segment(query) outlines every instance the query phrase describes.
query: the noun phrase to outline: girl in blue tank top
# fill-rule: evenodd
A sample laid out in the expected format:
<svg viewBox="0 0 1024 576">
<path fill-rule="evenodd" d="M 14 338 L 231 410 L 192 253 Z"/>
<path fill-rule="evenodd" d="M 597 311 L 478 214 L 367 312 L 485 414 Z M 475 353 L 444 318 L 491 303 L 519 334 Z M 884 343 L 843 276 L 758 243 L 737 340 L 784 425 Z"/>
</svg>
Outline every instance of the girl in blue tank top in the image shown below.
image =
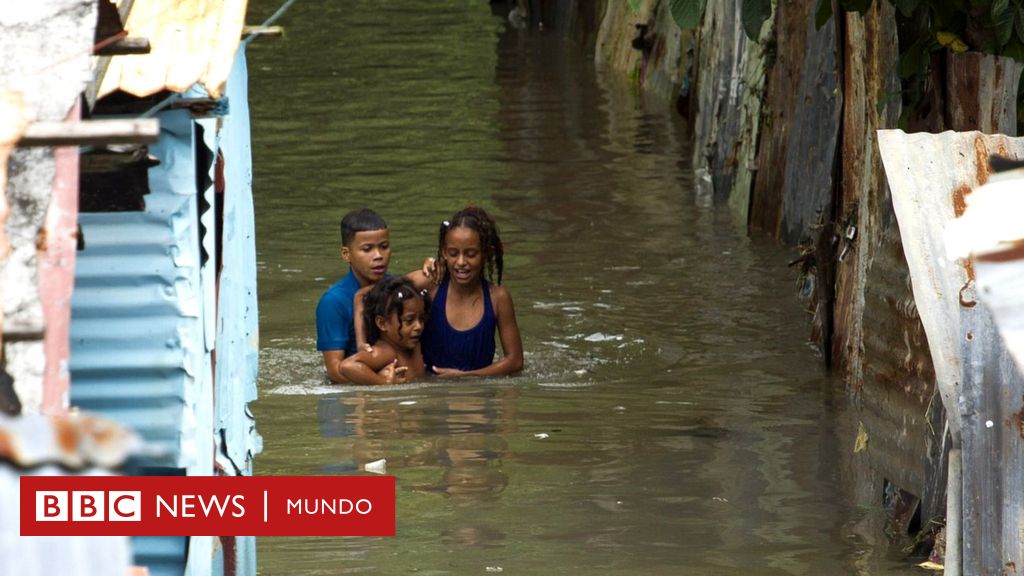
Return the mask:
<svg viewBox="0 0 1024 576">
<path fill-rule="evenodd" d="M 437 262 L 439 283 L 431 288 L 433 307 L 423 332 L 422 349 L 425 364 L 441 376 L 477 375 L 482 376 L 506 375 L 520 371 L 523 366 L 522 344 L 511 296 L 501 284 L 503 267 L 503 249 L 494 220 L 482 209 L 470 205 L 442 223 L 439 233 L 439 245 Z M 495 330 L 502 345 L 503 356 L 495 362 Z"/>
</svg>

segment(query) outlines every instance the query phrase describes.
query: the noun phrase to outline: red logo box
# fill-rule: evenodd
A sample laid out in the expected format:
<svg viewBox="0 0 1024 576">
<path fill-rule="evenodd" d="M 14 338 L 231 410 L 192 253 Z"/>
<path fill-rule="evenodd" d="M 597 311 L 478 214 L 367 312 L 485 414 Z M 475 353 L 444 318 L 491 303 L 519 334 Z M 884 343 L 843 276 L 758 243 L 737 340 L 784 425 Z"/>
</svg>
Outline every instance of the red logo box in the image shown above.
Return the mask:
<svg viewBox="0 0 1024 576">
<path fill-rule="evenodd" d="M 325 476 L 230 477 L 96 476 L 22 476 L 20 482 L 20 533 L 24 536 L 77 536 L 100 535 L 149 536 L 163 535 L 270 536 L 393 536 L 395 532 L 395 478 L 390 476 L 369 477 Z"/>
</svg>

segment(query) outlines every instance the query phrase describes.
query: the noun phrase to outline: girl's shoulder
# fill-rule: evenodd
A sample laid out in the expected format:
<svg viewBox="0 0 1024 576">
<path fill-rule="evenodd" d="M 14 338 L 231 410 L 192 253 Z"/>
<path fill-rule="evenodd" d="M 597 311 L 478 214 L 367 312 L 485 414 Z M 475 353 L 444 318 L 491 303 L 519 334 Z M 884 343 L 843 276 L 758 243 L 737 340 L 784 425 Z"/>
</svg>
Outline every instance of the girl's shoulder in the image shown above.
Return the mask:
<svg viewBox="0 0 1024 576">
<path fill-rule="evenodd" d="M 491 299 L 495 307 L 506 304 L 511 304 L 512 299 L 509 291 L 504 286 L 493 283 L 488 284 Z"/>
</svg>

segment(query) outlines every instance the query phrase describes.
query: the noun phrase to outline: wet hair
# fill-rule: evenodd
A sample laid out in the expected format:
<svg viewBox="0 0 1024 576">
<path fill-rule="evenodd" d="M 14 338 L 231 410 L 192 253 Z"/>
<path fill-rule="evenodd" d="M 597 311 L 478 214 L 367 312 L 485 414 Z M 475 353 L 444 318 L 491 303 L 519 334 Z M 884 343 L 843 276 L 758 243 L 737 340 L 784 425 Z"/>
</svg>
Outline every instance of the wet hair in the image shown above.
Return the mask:
<svg viewBox="0 0 1024 576">
<path fill-rule="evenodd" d="M 376 317 L 390 318 L 392 313 L 397 313 L 400 320 L 403 314 L 405 302 L 418 298 L 423 301 L 425 314 L 429 313 L 430 303 L 429 293 L 425 290 L 420 291 L 415 288 L 411 281 L 403 277 L 388 277 L 377 282 L 373 287 L 364 297 L 363 319 L 366 330 L 367 343 L 374 344 L 379 340 L 381 333 L 375 321 Z"/>
<path fill-rule="evenodd" d="M 372 210 L 365 208 L 350 211 L 343 217 L 340 224 L 342 244 L 348 247 L 358 232 L 371 231 L 387 229 L 387 225 L 382 217 Z"/>
<path fill-rule="evenodd" d="M 481 208 L 470 205 L 456 213 L 448 220 L 442 222 L 439 230 L 438 253 L 437 258 L 439 262 L 443 261 L 443 250 L 446 240 L 447 232 L 455 228 L 465 227 L 477 232 L 480 238 L 484 267 L 484 272 L 488 281 L 493 282 L 496 272 L 497 284 L 501 285 L 503 270 L 503 245 L 499 236 L 496 224 L 492 218 Z M 446 269 L 445 278 L 450 273 Z"/>
</svg>

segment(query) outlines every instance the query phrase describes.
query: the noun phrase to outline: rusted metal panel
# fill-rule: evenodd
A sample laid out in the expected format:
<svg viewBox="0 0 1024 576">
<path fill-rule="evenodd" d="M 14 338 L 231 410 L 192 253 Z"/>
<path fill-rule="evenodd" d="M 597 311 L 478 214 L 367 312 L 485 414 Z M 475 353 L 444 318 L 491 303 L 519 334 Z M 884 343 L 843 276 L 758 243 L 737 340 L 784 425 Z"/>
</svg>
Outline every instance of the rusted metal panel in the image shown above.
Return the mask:
<svg viewBox="0 0 1024 576">
<path fill-rule="evenodd" d="M 127 574 L 132 559 L 126 537 L 32 537 L 19 534 L 20 482 L 21 476 L 34 475 L 54 476 L 75 473 L 93 476 L 110 474 L 106 469 L 122 464 L 126 458 L 142 450 L 143 446 L 138 436 L 110 421 L 87 414 L 52 416 L 31 415 L 12 418 L 0 415 L 0 510 L 5 511 L 0 516 L 0 574 L 35 576 L 94 574 Z"/>
<path fill-rule="evenodd" d="M 1020 194 L 1024 181 L 1024 171 L 1018 170 L 1011 173 L 993 176 L 990 183 L 974 191 L 965 198 L 966 205 L 963 214 L 947 227 L 946 236 L 947 253 L 955 259 L 974 255 L 974 269 L 982 300 L 992 312 L 1005 344 L 1020 368 L 1024 369 L 1024 289 L 1024 224 L 1019 215 L 1024 214 L 1024 194 Z"/>
<path fill-rule="evenodd" d="M 766 81 L 764 109 L 765 120 L 758 139 L 757 170 L 751 194 L 749 221 L 750 230 L 762 232 L 773 238 L 779 238 L 782 215 L 782 193 L 784 185 L 784 171 L 780 168 L 785 165 L 790 132 L 798 104 L 793 86 L 799 85 L 802 76 L 808 29 L 807 23 L 813 18 L 813 4 L 809 2 L 779 2 L 775 11 L 775 58 Z"/>
<path fill-rule="evenodd" d="M 98 466 L 108 468 L 120 465 L 127 457 L 143 452 L 143 444 L 136 434 L 110 420 L 89 414 L 69 414 L 54 416 L 29 415 L 17 417 L 8 417 L 0 414 L 0 460 L 25 469 L 53 463 L 69 469 L 77 469 Z"/>
<path fill-rule="evenodd" d="M 894 7 L 887 3 L 875 3 L 866 15 L 846 14 L 843 46 L 844 102 L 839 196 L 834 214 L 839 234 L 844 235 L 848 226 L 856 226 L 856 239 L 843 242 L 837 253 L 848 247 L 848 257 L 837 263 L 831 357 L 850 382 L 858 388 L 866 382 L 864 370 L 873 371 L 870 386 L 881 385 L 886 389 L 879 394 L 904 394 L 902 388 L 909 386 L 921 407 L 930 392 L 932 375 L 930 366 L 920 365 L 920 359 L 928 357 L 925 338 L 913 306 L 908 273 L 874 134 L 876 130 L 896 126 L 900 113 L 900 99 L 891 97 L 900 91 L 899 70 L 892 65 L 899 56 Z"/>
<path fill-rule="evenodd" d="M 813 18 L 804 23 L 807 27 L 807 46 L 796 97 L 799 113 L 792 117 L 783 178 L 781 240 L 794 245 L 808 235 L 812 226 L 818 222 L 820 211 L 829 212 L 832 196 L 834 163 L 843 98 L 839 84 L 835 25 L 828 25 L 816 30 Z"/>
<path fill-rule="evenodd" d="M 986 133 L 1016 134 L 1017 120 L 1017 88 L 1024 65 L 1008 57 L 1001 57 L 974 52 L 959 54 L 949 52 L 946 59 L 947 127 L 954 130 L 977 130 Z"/>
<path fill-rule="evenodd" d="M 962 258 L 973 254 L 973 268 L 980 298 L 991 314 L 1007 350 L 1016 362 L 1016 380 L 1007 376 L 1013 372 L 1000 358 L 987 359 L 981 358 L 972 363 L 971 370 L 980 371 L 983 384 L 995 386 L 999 392 L 989 396 L 989 402 L 983 408 L 999 431 L 982 437 L 988 448 L 1016 465 L 1006 466 L 1002 508 L 995 512 L 1001 516 L 1011 512 L 1010 518 L 1002 518 L 1002 528 L 1021 521 L 1024 504 L 1024 467 L 1020 463 L 1024 446 L 1024 391 L 1019 374 L 1024 370 L 1024 285 L 1024 223 L 1019 216 L 1024 213 L 1024 195 L 1020 194 L 1024 181 L 1024 173 L 1018 171 L 994 176 L 989 184 L 975 190 L 966 197 L 966 208 L 961 217 L 949 224 L 946 231 L 947 254 L 952 258 Z M 1024 545 L 1024 532 L 1017 539 L 1010 530 L 1000 533 L 989 530 L 987 536 L 1001 540 L 1002 556 L 1021 559 Z M 997 523 L 983 522 L 982 527 L 999 528 Z M 1007 567 L 1006 574 L 1020 574 L 1018 570 Z M 1003 463 L 996 461 L 989 466 L 1001 468 Z M 1019 562 L 1015 566 L 1024 569 Z"/>
<path fill-rule="evenodd" d="M 900 131 L 879 131 L 879 145 L 893 195 L 893 203 L 913 281 L 913 292 L 928 338 L 938 386 L 954 439 L 961 438 L 963 481 L 963 562 L 965 573 L 997 573 L 1009 567 L 1024 566 L 1021 536 L 1024 503 L 1019 487 L 1024 479 L 1024 437 L 1014 423 L 1024 397 L 1024 380 L 999 336 L 990 312 L 978 302 L 972 261 L 946 262 L 943 236 L 945 228 L 963 208 L 965 195 L 988 179 L 988 155 L 993 154 L 1024 159 L 1024 139 L 984 135 L 979 132 L 907 135 Z"/>
</svg>

